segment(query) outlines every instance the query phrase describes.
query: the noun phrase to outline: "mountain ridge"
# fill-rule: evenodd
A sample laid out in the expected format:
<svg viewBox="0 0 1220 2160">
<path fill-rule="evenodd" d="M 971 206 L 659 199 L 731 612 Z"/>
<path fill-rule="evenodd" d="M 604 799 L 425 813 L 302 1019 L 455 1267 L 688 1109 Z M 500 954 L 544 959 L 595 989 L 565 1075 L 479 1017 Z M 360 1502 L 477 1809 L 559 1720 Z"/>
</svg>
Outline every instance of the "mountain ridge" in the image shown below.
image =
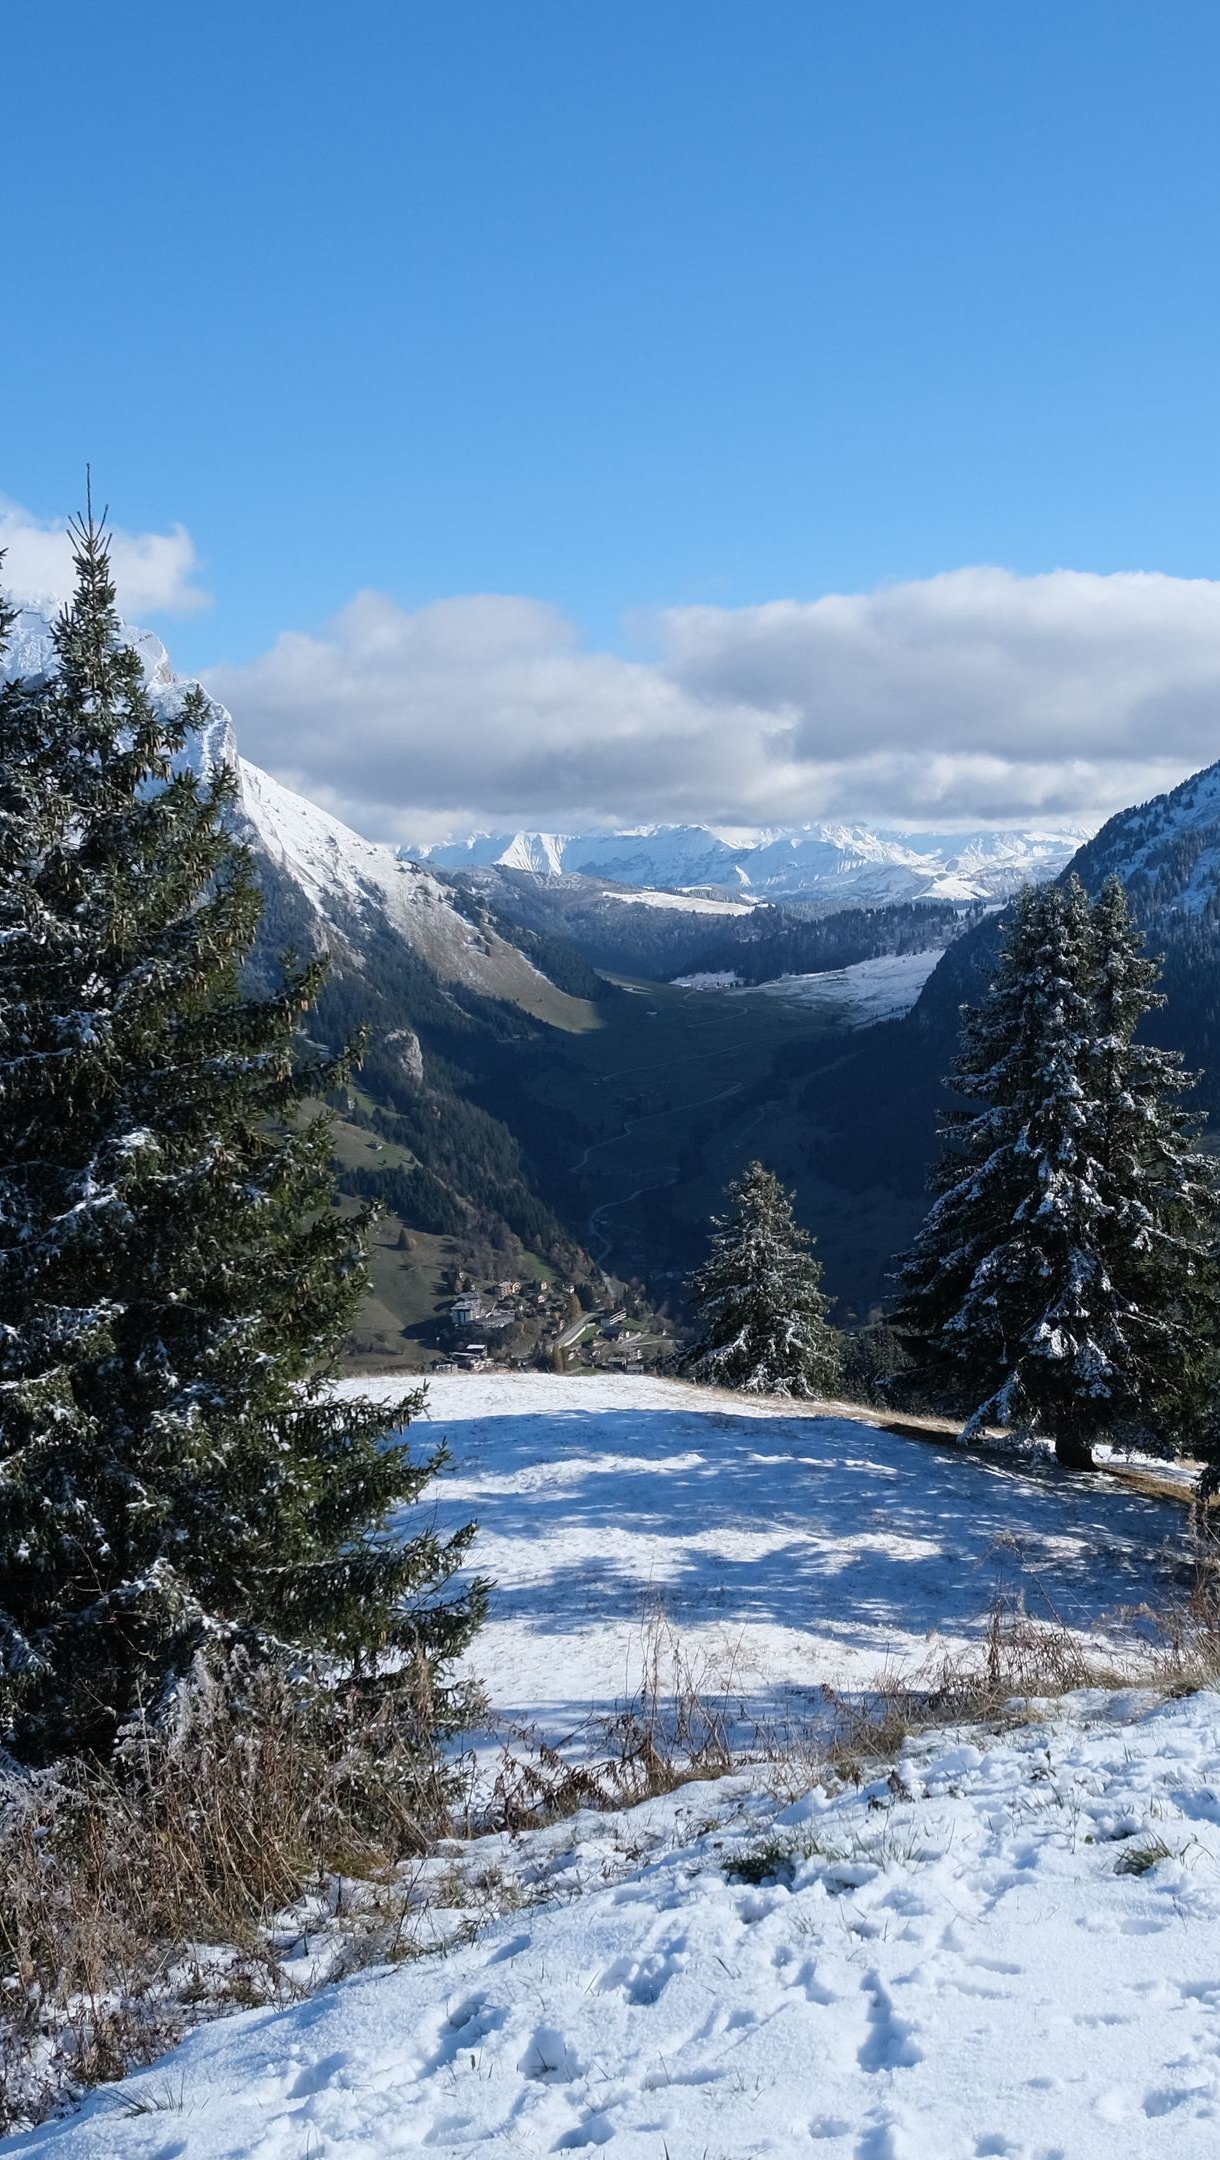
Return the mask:
<svg viewBox="0 0 1220 2160">
<path fill-rule="evenodd" d="M 865 825 L 827 821 L 770 830 L 732 841 L 714 825 L 654 825 L 608 833 L 566 834 L 556 832 L 474 833 L 450 842 L 405 845 L 399 854 L 435 870 L 512 869 L 547 879 L 576 875 L 659 892 L 687 893 L 706 888 L 744 899 L 817 902 L 839 907 L 918 899 L 968 903 L 1006 899 L 1023 882 L 1056 874 L 1088 836 L 1082 830 L 982 829 L 959 833 L 900 833 Z"/>
<path fill-rule="evenodd" d="M 514 1240 L 569 1275 L 588 1272 L 588 1257 L 542 1190 L 546 1179 L 517 1136 L 510 1051 L 514 1045 L 600 1027 L 600 1015 L 588 999 L 556 985 L 517 944 L 471 912 L 441 880 L 362 836 L 241 757 L 232 715 L 205 690 L 201 722 L 188 739 L 184 760 L 204 778 L 226 765 L 238 774 L 237 834 L 252 848 L 264 897 L 263 922 L 248 966 L 251 983 L 264 989 L 278 981 L 283 951 L 329 950 L 333 967 L 307 1022 L 310 1036 L 336 1050 L 363 1030 L 369 1038 L 359 1078 L 348 1091 L 347 1118 L 380 1136 L 371 1144 L 387 1165 L 384 1201 L 412 1231 L 495 1250 L 511 1261 Z M 39 678 L 54 668 L 51 603 L 21 608 L 0 660 L 0 674 Z M 194 683 L 175 674 L 165 647 L 154 634 L 123 626 L 123 640 L 139 653 L 151 702 L 165 720 L 177 719 Z"/>
<path fill-rule="evenodd" d="M 451 890 L 437 878 L 380 843 L 368 841 L 332 813 L 293 791 L 241 755 L 232 713 L 192 678 L 176 675 L 167 648 L 154 633 L 124 625 L 123 638 L 140 656 L 151 701 L 164 717 L 176 719 L 189 692 L 203 688 L 205 718 L 188 743 L 187 760 L 203 778 L 226 764 L 237 773 L 243 835 L 300 890 L 319 925 L 358 965 L 360 941 L 354 926 L 371 908 L 444 980 L 514 1005 L 553 1026 L 578 1028 L 589 1023 L 580 1003 L 551 983 L 516 946 L 488 926 L 474 924 L 455 904 Z M 51 603 L 23 606 L 18 613 L 1 666 L 3 674 L 40 676 L 54 664 Z"/>
</svg>

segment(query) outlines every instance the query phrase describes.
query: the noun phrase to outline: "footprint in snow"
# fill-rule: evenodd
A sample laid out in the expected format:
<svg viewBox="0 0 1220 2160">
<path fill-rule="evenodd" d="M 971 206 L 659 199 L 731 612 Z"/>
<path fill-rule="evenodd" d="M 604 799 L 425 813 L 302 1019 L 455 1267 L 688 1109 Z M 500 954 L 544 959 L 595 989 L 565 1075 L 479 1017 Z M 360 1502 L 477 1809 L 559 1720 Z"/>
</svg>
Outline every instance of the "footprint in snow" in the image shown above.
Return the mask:
<svg viewBox="0 0 1220 2160">
<path fill-rule="evenodd" d="M 510 1961 L 530 1947 L 532 1938 L 528 1933 L 521 1933 L 513 1936 L 496 1948 L 487 1958 L 485 1962 L 488 1967 Z"/>
<path fill-rule="evenodd" d="M 855 2147 L 853 2160 L 933 2160 L 927 2145 L 895 2121 L 885 2121 L 866 2128 L 861 2134 Z M 942 2156 L 938 2153 L 935 2160 L 942 2160 Z"/>
<path fill-rule="evenodd" d="M 607 2114 L 596 2113 L 561 2137 L 551 2149 L 556 2152 L 575 2150 L 608 2144 L 614 2135 L 614 2127 Z"/>
<path fill-rule="evenodd" d="M 832 1989 L 818 1978 L 816 1960 L 811 1957 L 804 1960 L 795 1974 L 784 1983 L 788 1988 L 800 1991 L 809 2003 L 820 2006 L 831 2006 L 839 1999 Z"/>
<path fill-rule="evenodd" d="M 350 2057 L 346 2051 L 337 2051 L 303 2067 L 291 2088 L 288 2097 L 292 2099 L 301 2099 L 314 2095 L 334 2081 L 347 2066 Z"/>
<path fill-rule="evenodd" d="M 892 2000 L 877 1974 L 873 1972 L 862 1982 L 869 1999 L 869 2030 L 856 2055 L 860 2068 L 871 2074 L 912 2067 L 923 2061 L 923 2053 L 916 2040 L 914 2027 L 896 2014 Z"/>
<path fill-rule="evenodd" d="M 570 2082 L 582 2074 L 583 2066 L 561 2030 L 544 2024 L 535 2031 L 517 2065 L 519 2074 L 530 2080 L 556 2084 Z"/>
<path fill-rule="evenodd" d="M 655 2004 L 683 1962 L 681 1954 L 686 1942 L 683 1937 L 665 1952 L 636 1959 L 626 1956 L 614 1960 L 602 1973 L 597 1983 L 597 1992 L 620 1991 L 631 2006 L 643 2007 Z"/>
<path fill-rule="evenodd" d="M 466 2113 L 454 2113 L 437 2118 L 422 2139 L 423 2145 L 450 2145 L 470 2131 L 474 2118 Z"/>
<path fill-rule="evenodd" d="M 431 2055 L 423 2066 L 423 2075 L 429 2075 L 447 2066 L 461 2054 L 475 2052 L 487 2036 L 502 2027 L 506 2018 L 506 2010 L 488 2003 L 478 1995 L 463 2001 L 448 2014 Z"/>
<path fill-rule="evenodd" d="M 1142 2103 L 1144 2114 L 1151 2119 L 1166 2116 L 1182 2108 L 1201 2102 L 1206 2105 L 1194 2107 L 1194 2112 L 1201 2117 L 1211 2118 L 1215 2114 L 1213 2090 L 1208 2087 L 1166 2088 L 1148 2092 Z"/>
</svg>

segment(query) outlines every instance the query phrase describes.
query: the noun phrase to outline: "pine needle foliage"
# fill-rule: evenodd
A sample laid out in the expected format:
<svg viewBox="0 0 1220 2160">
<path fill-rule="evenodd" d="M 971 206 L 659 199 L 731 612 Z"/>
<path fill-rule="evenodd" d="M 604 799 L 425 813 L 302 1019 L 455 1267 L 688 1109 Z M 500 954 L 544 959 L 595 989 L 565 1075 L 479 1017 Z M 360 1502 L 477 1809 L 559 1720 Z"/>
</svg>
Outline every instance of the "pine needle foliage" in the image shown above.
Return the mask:
<svg viewBox="0 0 1220 2160">
<path fill-rule="evenodd" d="M 305 1109 L 341 1079 L 347 1061 L 301 1058 L 299 1020 L 318 992 L 321 969 L 287 962 L 276 994 L 255 1000 L 241 986 L 262 906 L 252 857 L 233 835 L 236 777 L 227 768 L 202 781 L 183 755 L 203 697 L 190 692 L 171 723 L 158 715 L 116 613 L 105 529 L 90 516 L 74 526 L 76 593 L 55 627 L 55 668 L 0 691 L 0 1729 L 19 1758 L 39 1762 L 70 1751 L 107 1754 L 124 1735 L 172 1716 L 184 1686 L 233 1652 L 373 1689 L 412 1668 L 412 1699 L 425 1687 L 440 1725 L 463 1711 L 445 1668 L 477 1626 L 483 1589 L 441 1590 L 463 1559 L 473 1531 L 389 1534 L 391 1514 L 415 1500 L 445 1460 L 442 1449 L 417 1456 L 400 1435 L 422 1398 L 385 1403 L 336 1396 L 328 1385 L 365 1282 L 364 1224 L 333 1205 L 329 1118 Z"/>
<path fill-rule="evenodd" d="M 1067 1466 L 1088 1467 L 1101 1436 L 1172 1452 L 1195 1434 L 1212 1385 L 1216 1335 L 1216 1166 L 1195 1147 L 1196 1122 L 1181 1106 L 1192 1081 L 1177 1056 L 1139 1041 L 1140 1021 L 1162 1001 L 1119 880 L 1111 878 L 1094 904 L 1075 877 L 1018 895 L 990 992 L 976 1009 L 965 1009 L 960 1051 L 949 1082 L 964 1104 L 945 1121 L 946 1149 L 934 1178 L 935 1202 L 901 1269 L 896 1318 L 932 1394 L 967 1413 L 966 1438 L 992 1420 L 1047 1433 Z"/>
<path fill-rule="evenodd" d="M 682 1364 L 686 1377 L 748 1392 L 765 1392 L 806 1398 L 832 1391 L 840 1376 L 841 1340 L 827 1318 L 827 1301 L 821 1290 L 821 1265 L 809 1254 L 813 1239 L 794 1219 L 792 1197 L 774 1174 L 756 1160 L 728 1190 L 726 1213 L 714 1219 L 708 1261 L 689 1281 L 698 1338 Z"/>
</svg>

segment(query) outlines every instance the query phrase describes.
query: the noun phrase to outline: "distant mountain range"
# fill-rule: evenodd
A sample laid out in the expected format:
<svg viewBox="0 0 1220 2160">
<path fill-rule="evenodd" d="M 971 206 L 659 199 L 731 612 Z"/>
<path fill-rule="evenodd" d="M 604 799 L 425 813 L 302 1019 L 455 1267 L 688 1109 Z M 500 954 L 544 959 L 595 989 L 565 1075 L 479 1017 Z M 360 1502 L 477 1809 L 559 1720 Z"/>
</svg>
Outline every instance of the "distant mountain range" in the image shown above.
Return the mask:
<svg viewBox="0 0 1220 2160">
<path fill-rule="evenodd" d="M 825 823 L 767 831 L 742 840 L 703 825 L 661 825 L 623 832 L 576 835 L 537 832 L 479 833 L 447 843 L 404 846 L 402 855 L 437 870 L 458 871 L 496 867 L 550 879 L 577 876 L 660 893 L 709 893 L 756 901 L 819 903 L 831 908 L 868 907 L 922 899 L 965 904 L 1006 899 L 1025 882 L 1056 875 L 1088 836 L 1084 831 L 988 830 L 968 833 L 892 832 L 856 825 Z"/>
</svg>

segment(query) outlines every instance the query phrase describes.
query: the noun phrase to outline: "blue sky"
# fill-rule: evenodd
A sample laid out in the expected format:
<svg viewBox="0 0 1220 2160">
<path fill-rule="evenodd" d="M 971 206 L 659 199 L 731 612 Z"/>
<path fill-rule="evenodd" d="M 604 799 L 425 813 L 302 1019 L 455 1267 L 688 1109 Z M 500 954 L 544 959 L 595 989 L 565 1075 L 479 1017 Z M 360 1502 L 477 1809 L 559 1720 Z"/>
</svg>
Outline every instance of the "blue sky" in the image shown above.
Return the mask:
<svg viewBox="0 0 1220 2160">
<path fill-rule="evenodd" d="M 2 174 L 11 302 L 0 361 L 0 492 L 39 519 L 75 506 L 87 457 L 119 523 L 137 534 L 188 528 L 211 604 L 165 626 L 180 664 L 221 669 L 238 688 L 285 632 L 315 636 L 365 588 L 407 613 L 469 594 L 521 595 L 552 610 L 600 658 L 667 651 L 669 617 L 914 584 L 972 565 L 1213 579 L 1220 571 L 1220 127 L 1220 9 L 1115 0 L 696 0 L 350 0 L 166 5 L 163 0 L 44 0 L 6 18 Z M 1104 787 L 1005 799 L 1013 815 L 1111 806 Z M 256 744 L 318 792 L 327 775 L 289 755 L 257 699 Z M 525 784 L 492 805 L 516 817 L 534 803 Z M 446 781 L 435 811 L 475 802 Z M 559 807 L 625 814 L 579 794 Z M 357 801 L 336 767 L 335 801 Z"/>
</svg>

